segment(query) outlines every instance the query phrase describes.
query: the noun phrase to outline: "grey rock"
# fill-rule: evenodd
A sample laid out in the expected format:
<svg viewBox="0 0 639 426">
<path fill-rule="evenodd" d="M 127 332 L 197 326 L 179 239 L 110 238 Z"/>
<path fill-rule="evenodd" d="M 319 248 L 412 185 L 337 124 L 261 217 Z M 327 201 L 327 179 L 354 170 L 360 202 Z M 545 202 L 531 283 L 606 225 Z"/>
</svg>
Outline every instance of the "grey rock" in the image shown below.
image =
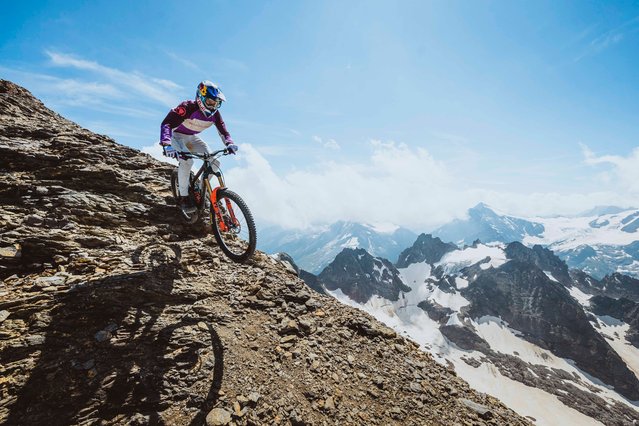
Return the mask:
<svg viewBox="0 0 639 426">
<path fill-rule="evenodd" d="M 222 408 L 215 408 L 209 412 L 206 417 L 206 426 L 217 426 L 226 425 L 230 423 L 232 419 L 232 414 L 228 411 Z"/>
<path fill-rule="evenodd" d="M 65 276 L 56 275 L 48 277 L 40 277 L 36 279 L 35 284 L 40 287 L 58 286 L 62 286 L 66 283 L 67 277 Z"/>
<path fill-rule="evenodd" d="M 33 335 L 25 337 L 25 340 L 28 346 L 30 346 L 41 345 L 45 343 L 45 336 L 41 335 Z"/>
<path fill-rule="evenodd" d="M 335 408 L 335 404 L 334 399 L 332 396 L 328 396 L 330 397 L 327 397 L 324 404 L 324 408 L 328 410 L 334 410 Z"/>
<path fill-rule="evenodd" d="M 0 247 L 0 257 L 5 258 L 19 258 L 21 255 L 21 247 L 18 243 L 13 245 L 2 247 Z"/>
<path fill-rule="evenodd" d="M 476 412 L 481 418 L 486 420 L 491 419 L 494 415 L 490 408 L 486 406 L 464 398 L 460 398 L 459 401 L 468 408 Z"/>
<path fill-rule="evenodd" d="M 99 342 L 103 342 L 110 339 L 111 337 L 111 333 L 105 330 L 101 330 L 96 333 L 94 337 Z"/>
</svg>

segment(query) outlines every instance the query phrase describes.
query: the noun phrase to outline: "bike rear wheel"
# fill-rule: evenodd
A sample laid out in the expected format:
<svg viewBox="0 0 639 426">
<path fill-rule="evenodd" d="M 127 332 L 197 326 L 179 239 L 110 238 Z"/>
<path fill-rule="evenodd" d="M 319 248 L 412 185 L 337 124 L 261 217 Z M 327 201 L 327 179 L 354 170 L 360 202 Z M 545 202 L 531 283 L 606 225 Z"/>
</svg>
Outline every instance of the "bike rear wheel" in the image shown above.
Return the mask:
<svg viewBox="0 0 639 426">
<path fill-rule="evenodd" d="M 217 193 L 217 212 L 212 204 L 210 211 L 213 234 L 221 250 L 232 260 L 236 262 L 246 262 L 253 254 L 256 247 L 256 229 L 253 217 L 248 207 L 239 195 L 227 189 L 220 189 Z"/>
</svg>

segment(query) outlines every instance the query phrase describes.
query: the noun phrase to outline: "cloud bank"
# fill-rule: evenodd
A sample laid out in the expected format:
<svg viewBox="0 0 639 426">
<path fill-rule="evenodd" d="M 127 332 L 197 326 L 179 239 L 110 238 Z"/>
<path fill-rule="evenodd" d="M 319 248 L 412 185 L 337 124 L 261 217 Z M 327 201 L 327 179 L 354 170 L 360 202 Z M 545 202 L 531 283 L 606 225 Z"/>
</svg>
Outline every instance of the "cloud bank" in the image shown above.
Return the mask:
<svg viewBox="0 0 639 426">
<path fill-rule="evenodd" d="M 559 214 L 576 214 L 597 205 L 615 205 L 626 206 L 637 204 L 636 167 L 639 163 L 639 148 L 628 158 L 612 156 L 597 157 L 584 153 L 584 162 L 591 165 L 602 164 L 612 166 L 612 178 L 626 184 L 615 192 L 605 189 L 579 193 L 523 191 L 516 193 L 469 186 L 443 163 L 435 159 L 427 150 L 396 143 L 373 140 L 370 144 L 370 155 L 364 160 L 356 162 L 342 161 L 325 162 L 308 169 L 277 173 L 258 148 L 248 144 L 240 145 L 239 165 L 233 167 L 225 160 L 227 170 L 227 184 L 245 198 L 259 221 L 291 228 L 301 228 L 342 220 L 399 224 L 419 232 L 430 230 L 455 218 L 463 217 L 467 209 L 483 201 L 501 211 L 520 216 L 545 216 Z"/>
</svg>

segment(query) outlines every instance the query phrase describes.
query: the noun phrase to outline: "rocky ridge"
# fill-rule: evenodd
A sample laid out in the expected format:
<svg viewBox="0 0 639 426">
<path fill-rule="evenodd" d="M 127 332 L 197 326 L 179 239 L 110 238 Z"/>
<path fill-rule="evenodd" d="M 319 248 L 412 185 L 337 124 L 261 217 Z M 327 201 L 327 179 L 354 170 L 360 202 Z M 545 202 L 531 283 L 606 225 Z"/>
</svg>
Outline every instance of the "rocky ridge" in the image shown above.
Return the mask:
<svg viewBox="0 0 639 426">
<path fill-rule="evenodd" d="M 168 188 L 171 167 L 80 127 L 51 112 L 25 89 L 0 79 L 0 233 L 0 424 L 278 424 L 307 425 L 362 424 L 525 424 L 529 423 L 491 397 L 471 390 L 466 383 L 407 340 L 363 313 L 312 291 L 282 263 L 259 252 L 248 265 L 228 262 L 204 228 L 188 229 L 177 222 Z"/>
</svg>

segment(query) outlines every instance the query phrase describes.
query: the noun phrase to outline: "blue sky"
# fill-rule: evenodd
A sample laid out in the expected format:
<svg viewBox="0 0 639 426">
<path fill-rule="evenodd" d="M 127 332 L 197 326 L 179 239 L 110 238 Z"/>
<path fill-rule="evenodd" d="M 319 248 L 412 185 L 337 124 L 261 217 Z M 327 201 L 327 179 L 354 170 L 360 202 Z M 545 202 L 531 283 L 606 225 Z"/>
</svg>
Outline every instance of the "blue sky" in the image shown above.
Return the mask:
<svg viewBox="0 0 639 426">
<path fill-rule="evenodd" d="M 383 2 L 291 1 L 255 2 L 229 1 L 134 1 L 29 1 L 5 3 L 0 21 L 0 77 L 23 84 L 51 108 L 95 132 L 107 134 L 126 145 L 152 152 L 163 116 L 180 101 L 193 97 L 197 83 L 204 78 L 219 82 L 229 101 L 221 109 L 241 154 L 226 163 L 231 186 L 239 187 L 266 221 L 283 217 L 299 226 L 338 219 L 403 222 L 419 229 L 447 221 L 480 200 L 506 212 L 523 215 L 575 213 L 597 204 L 639 205 L 639 6 L 636 2 L 536 1 L 414 1 Z M 201 135 L 213 146 L 220 144 L 213 130 Z M 394 208 L 380 208 L 380 197 L 387 199 L 392 192 Z"/>
</svg>

